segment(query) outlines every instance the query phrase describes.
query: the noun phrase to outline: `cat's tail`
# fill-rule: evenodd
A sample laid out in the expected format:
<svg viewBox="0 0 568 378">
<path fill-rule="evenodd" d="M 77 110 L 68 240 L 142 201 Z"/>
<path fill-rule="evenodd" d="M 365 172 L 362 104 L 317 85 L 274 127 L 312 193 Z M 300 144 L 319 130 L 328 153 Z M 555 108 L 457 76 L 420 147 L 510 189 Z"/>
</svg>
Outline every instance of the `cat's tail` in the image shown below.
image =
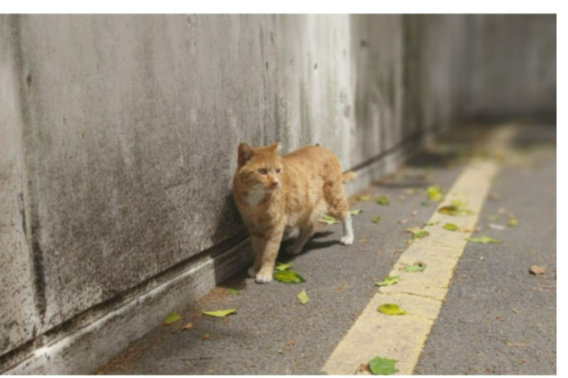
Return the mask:
<svg viewBox="0 0 568 378">
<path fill-rule="evenodd" d="M 356 175 L 353 171 L 348 171 L 342 174 L 342 179 L 343 183 L 346 183 L 351 181 L 355 179 Z"/>
</svg>

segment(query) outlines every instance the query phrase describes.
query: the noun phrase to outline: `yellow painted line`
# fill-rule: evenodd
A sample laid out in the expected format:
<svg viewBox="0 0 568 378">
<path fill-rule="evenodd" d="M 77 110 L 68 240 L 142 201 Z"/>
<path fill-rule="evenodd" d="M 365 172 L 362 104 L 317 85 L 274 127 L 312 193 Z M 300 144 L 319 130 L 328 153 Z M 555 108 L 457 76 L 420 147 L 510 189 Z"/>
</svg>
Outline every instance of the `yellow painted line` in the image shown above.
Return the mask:
<svg viewBox="0 0 568 378">
<path fill-rule="evenodd" d="M 461 228 L 473 230 L 477 222 L 479 213 L 490 189 L 492 179 L 498 171 L 499 167 L 495 162 L 476 160 L 467 166 L 438 207 L 450 205 L 453 200 L 464 201 L 474 214 L 466 217 L 457 217 L 440 214 L 436 210 L 429 222 L 440 222 L 436 225 L 423 227 L 431 233 L 428 237 L 416 240 L 401 256 L 388 276 L 399 276 L 400 280 L 397 284 L 381 288 L 368 304 L 343 340 L 336 347 L 322 369 L 325 373 L 333 375 L 348 375 L 357 374 L 361 363 L 366 363 L 376 356 L 397 360 L 395 367 L 400 375 L 410 375 L 413 371 L 428 335 L 444 301 L 456 265 L 467 243 L 466 238 L 470 237 L 471 232 L 454 232 L 441 228 L 446 223 L 452 223 Z M 498 148 L 505 149 L 517 130 L 509 124 L 493 133 L 491 150 Z M 408 315 L 394 316 L 385 315 L 377 311 L 378 306 L 387 303 L 398 304 Z M 403 272 L 402 268 L 418 261 L 428 265 L 422 273 Z"/>
</svg>

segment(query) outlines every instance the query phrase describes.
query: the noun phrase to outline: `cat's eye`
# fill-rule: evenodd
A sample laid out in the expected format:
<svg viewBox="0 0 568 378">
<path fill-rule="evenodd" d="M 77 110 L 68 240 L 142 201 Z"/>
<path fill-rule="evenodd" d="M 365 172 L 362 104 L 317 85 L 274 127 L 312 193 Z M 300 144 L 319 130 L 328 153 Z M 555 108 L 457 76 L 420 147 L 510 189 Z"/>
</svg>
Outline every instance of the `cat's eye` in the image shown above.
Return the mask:
<svg viewBox="0 0 568 378">
<path fill-rule="evenodd" d="M 258 172 L 261 174 L 266 175 L 267 173 L 267 169 L 261 168 L 262 169 L 258 169 Z"/>
<path fill-rule="evenodd" d="M 281 169 L 276 169 L 276 172 L 277 174 L 281 172 Z"/>
</svg>

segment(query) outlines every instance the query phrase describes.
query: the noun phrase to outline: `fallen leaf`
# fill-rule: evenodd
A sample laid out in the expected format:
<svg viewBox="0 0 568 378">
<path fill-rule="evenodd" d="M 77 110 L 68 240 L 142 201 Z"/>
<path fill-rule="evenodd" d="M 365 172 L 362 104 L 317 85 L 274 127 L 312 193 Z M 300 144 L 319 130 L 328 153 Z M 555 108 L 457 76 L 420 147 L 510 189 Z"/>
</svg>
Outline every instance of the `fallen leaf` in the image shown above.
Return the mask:
<svg viewBox="0 0 568 378">
<path fill-rule="evenodd" d="M 420 204 L 421 206 L 426 207 L 430 206 L 430 202 L 426 201 L 422 201 Z"/>
<path fill-rule="evenodd" d="M 352 215 L 357 215 L 363 212 L 363 210 L 361 209 L 353 209 L 355 210 L 351 210 L 350 213 Z"/>
<path fill-rule="evenodd" d="M 206 315 L 214 317 L 224 317 L 237 311 L 237 307 L 232 309 L 215 311 L 206 312 L 208 311 L 203 311 L 203 314 Z"/>
<path fill-rule="evenodd" d="M 496 230 L 505 230 L 506 227 L 502 225 L 491 223 L 489 224 L 489 228 Z"/>
<path fill-rule="evenodd" d="M 423 230 L 418 227 L 411 227 L 413 228 L 408 228 L 405 230 L 413 234 L 412 239 L 412 240 L 421 239 L 429 235 L 429 232 L 425 230 Z"/>
<path fill-rule="evenodd" d="M 420 272 L 424 271 L 427 265 L 425 263 L 418 261 L 420 262 L 416 262 L 412 265 L 408 266 L 403 269 L 404 272 Z"/>
<path fill-rule="evenodd" d="M 526 345 L 526 343 L 515 343 L 507 341 L 504 341 L 505 344 L 510 347 L 525 347 Z"/>
<path fill-rule="evenodd" d="M 375 282 L 375 285 L 378 286 L 388 286 L 393 285 L 399 282 L 399 276 L 387 276 L 380 282 Z"/>
<path fill-rule="evenodd" d="M 429 186 L 427 189 L 427 194 L 429 199 L 436 202 L 440 202 L 441 201 L 443 196 L 442 195 L 441 189 L 437 186 Z"/>
<path fill-rule="evenodd" d="M 208 333 L 207 333 L 202 336 L 202 340 L 208 340 L 210 338 L 210 334 Z"/>
<path fill-rule="evenodd" d="M 376 203 L 382 205 L 389 205 L 389 201 L 387 197 L 385 196 L 381 196 L 376 199 Z"/>
<path fill-rule="evenodd" d="M 444 229 L 452 231 L 458 231 L 459 229 L 460 228 L 456 225 L 451 223 L 446 223 L 443 227 Z"/>
<path fill-rule="evenodd" d="M 439 209 L 438 210 L 439 213 L 447 215 L 456 216 L 467 216 L 473 214 L 473 212 L 467 209 L 458 206 L 452 205 L 447 205 L 449 206 L 444 206 Z"/>
<path fill-rule="evenodd" d="M 369 195 L 361 195 L 363 196 L 359 196 L 355 199 L 357 199 L 357 201 L 367 201 L 371 199 L 371 196 Z"/>
<path fill-rule="evenodd" d="M 183 330 L 194 328 L 193 327 L 192 323 L 188 323 L 182 327 L 182 331 Z"/>
<path fill-rule="evenodd" d="M 163 324 L 166 325 L 172 324 L 182 319 L 180 314 L 176 312 L 171 312 L 173 313 L 168 314 L 166 318 L 164 319 Z"/>
<path fill-rule="evenodd" d="M 407 223 L 408 220 L 406 219 L 402 219 L 404 220 L 399 220 L 398 223 L 402 224 Z"/>
<path fill-rule="evenodd" d="M 507 224 L 509 227 L 513 227 L 517 225 L 518 222 L 516 218 L 513 218 L 509 219 L 509 220 Z"/>
<path fill-rule="evenodd" d="M 302 290 L 298 295 L 297 297 L 299 301 L 301 304 L 305 304 L 309 302 L 309 298 L 305 290 Z"/>
<path fill-rule="evenodd" d="M 293 284 L 305 282 L 304 278 L 294 271 L 290 270 L 282 270 L 284 271 L 279 271 L 274 273 L 274 279 L 280 282 L 285 283 L 295 283 Z"/>
<path fill-rule="evenodd" d="M 546 271 L 546 267 L 541 267 L 536 265 L 532 265 L 530 268 L 530 273 L 532 273 L 534 275 L 540 275 L 545 273 Z"/>
<path fill-rule="evenodd" d="M 402 310 L 397 304 L 383 304 L 378 307 L 378 311 L 387 315 L 405 315 L 406 311 Z"/>
<path fill-rule="evenodd" d="M 412 240 L 420 239 L 424 239 L 423 238 L 430 235 L 430 233 L 428 231 L 424 230 L 418 232 L 413 235 Z"/>
<path fill-rule="evenodd" d="M 284 263 L 280 262 L 277 261 L 274 269 L 277 271 L 282 271 L 290 269 L 292 266 L 292 265 L 288 263 Z"/>
<path fill-rule="evenodd" d="M 370 372 L 374 375 L 391 375 L 398 371 L 395 367 L 397 360 L 378 357 L 376 357 L 369 361 L 368 366 Z"/>
<path fill-rule="evenodd" d="M 413 226 L 415 227 L 411 227 L 404 230 L 414 235 L 416 233 L 422 230 L 421 229 L 421 228 L 417 226 Z"/>
<path fill-rule="evenodd" d="M 230 288 L 228 288 L 227 291 L 231 294 L 236 295 L 240 295 L 240 291 L 236 289 Z"/>
<path fill-rule="evenodd" d="M 413 189 L 406 189 L 405 192 L 405 194 L 410 195 L 414 194 L 415 192 L 415 190 Z"/>
<path fill-rule="evenodd" d="M 481 243 L 485 244 L 492 243 L 496 244 L 501 242 L 500 241 L 486 236 L 483 236 L 479 238 L 466 238 L 466 240 L 473 242 Z"/>
<path fill-rule="evenodd" d="M 339 221 L 333 217 L 326 214 L 325 214 L 320 218 L 319 222 L 324 223 L 330 225 L 339 223 Z"/>
<path fill-rule="evenodd" d="M 359 372 L 362 372 L 367 371 L 367 364 L 363 363 L 361 363 L 359 368 Z"/>
<path fill-rule="evenodd" d="M 440 223 L 439 221 L 430 221 L 426 223 L 425 222 L 425 226 L 431 226 L 436 225 Z"/>
<path fill-rule="evenodd" d="M 375 217 L 372 219 L 373 224 L 374 223 L 378 223 L 380 221 L 381 217 L 379 216 Z"/>
</svg>

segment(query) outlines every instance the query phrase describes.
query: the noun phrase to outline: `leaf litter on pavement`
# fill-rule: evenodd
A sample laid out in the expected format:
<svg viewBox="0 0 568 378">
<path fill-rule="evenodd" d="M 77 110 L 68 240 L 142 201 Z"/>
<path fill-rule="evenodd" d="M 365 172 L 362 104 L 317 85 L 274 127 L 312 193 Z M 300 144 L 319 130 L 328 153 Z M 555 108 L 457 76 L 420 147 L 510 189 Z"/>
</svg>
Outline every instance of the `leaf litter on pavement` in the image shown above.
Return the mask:
<svg viewBox="0 0 568 378">
<path fill-rule="evenodd" d="M 389 199 L 385 196 L 381 196 L 376 199 L 376 203 L 380 205 L 389 205 Z"/>
<path fill-rule="evenodd" d="M 458 231 L 459 229 L 460 228 L 456 225 L 451 223 L 447 223 L 442 227 L 445 229 L 451 231 Z"/>
<path fill-rule="evenodd" d="M 337 219 L 329 215 L 325 214 L 320 218 L 319 222 L 324 223 L 330 225 L 334 224 L 338 224 L 339 222 Z"/>
<path fill-rule="evenodd" d="M 180 320 L 181 320 L 181 315 L 177 312 L 173 312 L 169 314 L 168 314 L 165 319 L 164 318 L 163 324 L 166 325 L 172 324 Z"/>
<path fill-rule="evenodd" d="M 387 276 L 380 282 L 375 282 L 375 285 L 378 286 L 388 286 L 393 285 L 398 283 L 400 279 L 399 276 Z"/>
<path fill-rule="evenodd" d="M 301 275 L 294 271 L 290 270 L 281 270 L 283 271 L 278 271 L 274 273 L 274 279 L 282 283 L 288 283 L 295 284 L 305 282 L 305 280 Z"/>
<path fill-rule="evenodd" d="M 309 298 L 305 290 L 302 290 L 298 295 L 297 297 L 299 302 L 302 304 L 305 304 L 309 302 Z"/>
<path fill-rule="evenodd" d="M 403 310 L 396 304 L 382 304 L 376 309 L 380 312 L 387 315 L 403 315 L 407 314 L 407 312 Z"/>
<path fill-rule="evenodd" d="M 392 359 L 382 358 L 377 356 L 370 360 L 368 364 L 368 370 L 374 375 L 391 375 L 399 371 L 395 367 L 397 360 Z"/>
<path fill-rule="evenodd" d="M 500 241 L 486 236 L 482 236 L 478 238 L 466 238 L 466 240 L 473 242 L 487 244 L 495 244 L 500 243 Z"/>
<path fill-rule="evenodd" d="M 429 186 L 427 189 L 427 193 L 429 200 L 437 202 L 440 202 L 442 199 L 443 198 L 441 190 L 438 186 Z"/>
<path fill-rule="evenodd" d="M 405 272 L 421 272 L 425 270 L 427 266 L 424 262 L 419 261 L 417 262 L 416 262 L 412 265 L 404 267 L 403 270 Z"/>
<path fill-rule="evenodd" d="M 233 309 L 222 310 L 214 311 L 204 311 L 202 312 L 205 316 L 206 315 L 214 317 L 224 317 L 231 314 L 235 313 L 237 310 L 237 308 L 233 308 Z"/>
</svg>

